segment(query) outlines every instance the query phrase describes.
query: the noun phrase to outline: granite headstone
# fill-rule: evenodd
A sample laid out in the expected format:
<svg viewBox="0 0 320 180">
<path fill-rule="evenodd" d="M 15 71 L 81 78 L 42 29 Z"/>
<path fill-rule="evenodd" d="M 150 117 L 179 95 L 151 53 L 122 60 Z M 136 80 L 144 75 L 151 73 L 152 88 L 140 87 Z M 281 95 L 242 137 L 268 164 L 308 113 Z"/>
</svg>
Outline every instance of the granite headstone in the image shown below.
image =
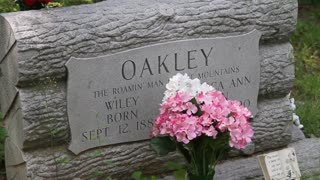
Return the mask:
<svg viewBox="0 0 320 180">
<path fill-rule="evenodd" d="M 87 149 L 100 146 L 148 139 L 153 122 L 153 118 L 157 115 L 166 85 L 170 77 L 178 73 L 186 73 L 192 78 L 197 78 L 223 92 L 227 98 L 238 100 L 256 115 L 260 76 L 259 42 L 260 33 L 255 30 L 247 34 L 220 38 L 212 38 L 177 41 L 138 48 L 112 55 L 90 58 L 71 58 L 66 65 L 68 69 L 67 95 L 68 111 L 72 140 L 69 149 L 77 154 Z"/>
</svg>

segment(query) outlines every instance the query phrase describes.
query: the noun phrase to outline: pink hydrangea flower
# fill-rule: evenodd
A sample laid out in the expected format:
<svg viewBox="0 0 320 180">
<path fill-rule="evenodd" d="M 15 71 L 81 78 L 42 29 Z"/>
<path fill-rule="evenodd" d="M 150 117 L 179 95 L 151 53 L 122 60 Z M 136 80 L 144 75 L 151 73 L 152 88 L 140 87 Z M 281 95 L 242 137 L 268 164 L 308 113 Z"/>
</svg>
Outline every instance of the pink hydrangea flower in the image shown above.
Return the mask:
<svg viewBox="0 0 320 180">
<path fill-rule="evenodd" d="M 215 139 L 219 133 L 227 132 L 230 136 L 229 146 L 239 149 L 244 148 L 246 144 L 250 143 L 254 133 L 248 120 L 251 116 L 251 112 L 238 101 L 231 100 L 227 100 L 223 94 L 223 93 L 206 84 L 200 84 L 198 80 L 190 80 L 188 76 L 184 75 L 185 76 L 180 75 L 179 78 L 173 78 L 169 81 L 178 81 L 176 82 L 169 82 L 168 89 L 161 105 L 160 110 L 160 114 L 155 118 L 151 136 L 167 135 L 173 137 L 177 141 L 187 144 L 194 139 L 200 136 L 208 136 Z M 189 87 L 193 85 L 198 87 Z M 185 87 L 189 88 L 187 91 Z M 178 82 L 180 80 L 184 82 Z"/>
</svg>

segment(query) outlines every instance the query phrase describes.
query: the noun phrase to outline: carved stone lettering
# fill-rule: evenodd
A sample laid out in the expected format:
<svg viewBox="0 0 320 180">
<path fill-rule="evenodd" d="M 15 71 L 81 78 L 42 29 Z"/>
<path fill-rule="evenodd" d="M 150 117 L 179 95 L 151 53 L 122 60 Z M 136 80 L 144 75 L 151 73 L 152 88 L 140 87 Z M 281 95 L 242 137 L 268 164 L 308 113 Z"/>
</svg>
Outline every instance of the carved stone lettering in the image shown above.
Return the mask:
<svg viewBox="0 0 320 180">
<path fill-rule="evenodd" d="M 257 101 L 260 78 L 259 44 L 260 34 L 256 29 L 250 33 L 238 36 L 177 41 L 143 47 L 111 55 L 91 58 L 71 58 L 66 65 L 68 70 L 68 84 L 67 91 L 68 115 L 72 137 L 69 149 L 76 154 L 88 149 L 100 146 L 148 139 L 154 118 L 158 113 L 159 105 L 162 100 L 166 84 L 170 77 L 178 73 L 186 73 L 192 78 L 199 78 L 202 82 L 206 82 L 224 93 L 227 98 L 240 100 L 242 104 L 246 106 L 256 115 L 257 109 Z"/>
</svg>

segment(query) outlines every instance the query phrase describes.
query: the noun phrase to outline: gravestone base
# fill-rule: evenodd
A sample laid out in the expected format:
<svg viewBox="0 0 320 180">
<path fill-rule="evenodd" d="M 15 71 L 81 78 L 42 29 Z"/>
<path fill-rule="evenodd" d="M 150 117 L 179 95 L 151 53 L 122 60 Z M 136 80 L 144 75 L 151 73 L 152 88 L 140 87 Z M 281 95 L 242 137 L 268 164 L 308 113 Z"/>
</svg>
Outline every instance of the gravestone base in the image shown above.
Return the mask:
<svg viewBox="0 0 320 180">
<path fill-rule="evenodd" d="M 11 146 L 9 140 L 7 140 L 6 147 L 6 154 L 11 155 L 16 152 L 16 156 L 12 156 L 6 161 L 7 165 L 7 179 L 72 179 L 78 177 L 82 179 L 97 178 L 102 173 L 104 177 L 110 176 L 114 179 L 130 179 L 131 174 L 135 171 L 141 171 L 146 175 L 154 175 L 165 180 L 173 180 L 172 172 L 165 169 L 165 164 L 170 161 L 183 163 L 182 157 L 174 153 L 163 157 L 157 157 L 153 151 L 149 149 L 148 142 L 133 143 L 129 146 L 126 144 L 120 145 L 110 151 L 108 148 L 102 148 L 90 150 L 77 156 L 68 151 L 66 146 L 62 146 L 51 148 L 46 148 L 35 151 L 25 151 L 19 155 L 19 150 Z M 298 128 L 292 136 L 293 141 L 286 147 L 292 147 L 296 150 L 300 170 L 303 177 L 312 177 L 320 174 L 320 138 L 315 138 L 307 139 L 303 138 L 302 133 Z M 229 159 L 217 165 L 216 170 L 215 180 L 259 179 L 263 179 L 263 175 L 257 157 L 261 152 L 248 157 L 238 157 Z M 163 169 L 159 175 L 159 168 Z M 121 153 L 121 156 L 114 155 Z"/>
<path fill-rule="evenodd" d="M 302 131 L 295 127 L 293 127 L 295 132 L 293 135 L 293 141 L 286 147 L 293 147 L 295 150 L 299 164 L 299 167 L 303 178 L 320 177 L 320 138 L 311 138 L 309 139 L 303 138 L 303 134 Z M 229 159 L 221 163 L 216 166 L 216 172 L 214 180 L 233 180 L 256 179 L 264 179 L 262 171 L 259 164 L 257 156 L 262 153 L 258 153 L 248 157 Z M 173 176 L 167 176 L 161 180 L 174 180 Z M 272 150 L 271 152 L 276 150 Z M 295 140 L 300 139 L 297 141 Z"/>
<path fill-rule="evenodd" d="M 216 167 L 216 171 L 215 180 L 225 180 L 248 179 L 263 179 L 263 174 L 258 162 L 257 155 L 256 155 L 246 158 L 230 160 L 224 162 L 220 164 Z M 311 139 L 306 139 L 295 142 L 288 145 L 288 147 L 293 147 L 296 152 L 300 170 L 303 177 L 310 177 L 320 175 L 320 138 L 313 138 Z"/>
<path fill-rule="evenodd" d="M 19 147 L 13 135 L 6 142 L 6 158 L 8 178 L 21 177 L 28 179 L 71 179 L 76 177 L 87 179 L 99 175 L 110 176 L 116 179 L 130 179 L 131 175 L 134 171 L 141 171 L 145 174 L 152 175 L 161 176 L 172 173 L 163 166 L 169 161 L 177 162 L 177 159 L 182 160 L 177 154 L 173 154 L 163 157 L 158 157 L 149 147 L 149 141 L 143 141 L 95 148 L 76 155 L 68 150 L 68 144 L 57 145 L 56 143 L 48 144 L 49 147 L 45 147 L 36 149 L 24 148 Z M 252 150 L 245 150 L 242 152 L 235 151 L 233 155 L 250 154 L 256 152 L 260 152 L 269 149 L 281 148 L 287 145 L 291 138 L 292 116 L 292 110 L 290 107 L 289 97 L 287 96 L 282 98 L 261 100 L 258 104 L 258 112 L 252 123 L 256 135 L 253 139 Z M 266 126 L 267 123 L 272 126 Z"/>
</svg>

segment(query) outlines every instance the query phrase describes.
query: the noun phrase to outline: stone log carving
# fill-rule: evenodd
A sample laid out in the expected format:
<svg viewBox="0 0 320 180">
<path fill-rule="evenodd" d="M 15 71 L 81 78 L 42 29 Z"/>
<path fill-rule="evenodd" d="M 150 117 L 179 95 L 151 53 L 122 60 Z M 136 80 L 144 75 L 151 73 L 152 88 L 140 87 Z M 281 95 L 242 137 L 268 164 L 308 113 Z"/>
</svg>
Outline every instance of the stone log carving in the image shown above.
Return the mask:
<svg viewBox="0 0 320 180">
<path fill-rule="evenodd" d="M 244 154 L 250 154 L 272 148 L 282 147 L 288 144 L 291 137 L 292 112 L 287 95 L 292 87 L 294 76 L 294 70 L 292 48 L 288 40 L 290 34 L 294 31 L 297 19 L 297 0 L 267 0 L 263 1 L 219 0 L 202 1 L 194 0 L 175 1 L 165 0 L 135 0 L 131 1 L 119 0 L 108 0 L 96 4 L 54 9 L 45 9 L 38 11 L 30 11 L 4 14 L 0 15 L 0 26 L 3 30 L 0 35 L 0 111 L 4 113 L 9 135 L 6 144 L 6 158 L 8 179 L 69 179 L 79 177 L 86 179 L 91 177 L 96 171 L 103 172 L 103 176 L 110 175 L 114 178 L 123 179 L 129 178 L 132 171 L 137 170 L 142 170 L 148 174 L 160 175 L 168 173 L 165 168 L 158 167 L 165 162 L 178 159 L 175 154 L 159 159 L 148 147 L 148 142 L 144 141 L 98 148 L 87 151 L 76 156 L 66 149 L 70 136 L 66 107 L 66 80 L 67 75 L 65 64 L 71 57 L 92 57 L 112 54 L 134 48 L 165 42 L 190 39 L 219 37 L 243 34 L 255 29 L 259 30 L 262 34 L 260 45 L 261 77 L 258 106 L 259 111 L 252 123 L 256 134 L 250 149 Z M 258 172 L 256 164 L 243 169 L 243 177 L 248 172 Z M 218 166 L 217 176 L 223 179 L 230 179 L 234 176 L 225 175 Z M 234 165 L 243 162 L 239 160 L 224 166 Z M 110 166 L 106 164 L 110 159 L 114 163 Z M 252 176 L 261 177 L 259 173 Z M 133 166 L 128 171 L 128 165 Z"/>
<path fill-rule="evenodd" d="M 0 44 L 6 46 L 0 53 L 1 61 L 8 53 L 14 56 L 1 64 L 1 69 L 10 69 L 10 72 L 2 72 L 4 77 L 11 78 L 1 78 L 0 85 L 2 93 L 9 91 L 13 93 L 1 99 L 2 113 L 7 111 L 15 96 L 15 86 L 22 87 L 31 86 L 30 82 L 37 80 L 42 80 L 48 77 L 52 77 L 63 80 L 66 76 L 65 62 L 72 56 L 77 57 L 90 57 L 110 54 L 137 47 L 163 42 L 185 39 L 226 36 L 242 34 L 257 29 L 262 32 L 262 41 L 272 41 L 279 42 L 286 41 L 295 28 L 297 12 L 297 0 L 268 0 L 263 2 L 257 1 L 242 1 L 222 0 L 206 1 L 188 0 L 183 2 L 139 0 L 135 2 L 120 1 L 106 1 L 91 5 L 72 7 L 67 10 L 63 8 L 37 11 L 30 11 L 0 15 L 0 26 L 5 28 L 3 38 L 0 38 Z"/>
<path fill-rule="evenodd" d="M 80 177 L 84 179 L 88 179 L 98 172 L 103 172 L 106 176 L 116 177 L 116 179 L 130 179 L 130 174 L 136 170 L 141 170 L 147 175 L 157 175 L 159 178 L 171 172 L 162 167 L 163 163 L 167 161 L 173 161 L 177 162 L 179 156 L 172 154 L 163 158 L 156 158 L 154 152 L 150 151 L 146 142 L 140 142 L 127 145 L 121 145 L 115 148 L 110 149 L 92 150 L 81 154 L 77 157 L 67 151 L 65 146 L 37 150 L 32 152 L 26 152 L 24 156 L 25 163 L 18 164 L 11 167 L 13 173 L 15 168 L 17 173 L 8 177 L 28 177 L 28 179 L 70 179 Z M 255 179 L 263 179 L 263 175 L 256 156 L 251 157 L 230 159 L 217 165 L 215 179 L 220 180 Z M 320 173 L 320 146 L 319 139 L 306 139 L 288 145 L 296 150 L 300 170 L 303 177 L 309 177 Z M 166 180 L 173 180 L 173 177 L 165 177 Z M 121 156 L 114 156 L 119 153 Z M 18 168 L 23 170 L 17 171 Z M 113 162 L 111 165 L 109 162 Z"/>
<path fill-rule="evenodd" d="M 47 146 L 53 143 L 67 143 L 69 138 L 69 131 L 66 107 L 66 85 L 64 82 L 58 81 L 52 78 L 48 78 L 43 81 L 34 83 L 31 87 L 26 87 L 18 88 L 19 92 L 19 97 L 15 102 L 15 106 L 21 107 L 16 111 L 10 111 L 10 114 L 19 114 L 16 119 L 8 118 L 9 122 L 13 121 L 12 126 L 9 126 L 9 131 L 12 135 L 18 132 L 23 132 L 23 137 L 21 134 L 17 144 L 22 148 L 31 148 L 40 146 Z M 267 96 L 272 93 L 279 92 L 278 97 L 281 91 L 283 96 L 290 92 L 294 76 L 292 60 L 292 48 L 290 44 L 283 44 L 271 46 L 271 45 L 261 47 L 261 57 L 263 57 L 261 65 L 261 71 L 260 96 L 262 97 Z M 292 118 L 287 115 L 293 112 L 290 110 L 287 111 L 281 116 L 282 111 L 279 116 L 275 117 L 274 121 L 278 124 L 288 125 Z M 273 133 L 274 127 L 268 126 L 264 126 L 265 131 Z M 265 104 L 262 100 L 260 107 L 260 114 L 265 110 Z M 276 107 L 280 104 L 281 106 L 281 101 L 271 104 Z M 259 123 L 261 117 L 259 116 L 253 121 Z M 274 133 L 275 136 L 280 136 L 281 139 L 281 133 Z M 269 115 L 263 115 L 262 118 L 268 118 Z M 283 103 L 287 103 L 287 99 L 285 99 Z M 19 131 L 13 131 L 13 129 L 19 129 Z M 258 142 L 263 144 L 263 140 Z M 20 126 L 16 127 L 18 123 Z M 256 137 L 259 139 L 260 135 Z M 284 117 L 290 118 L 288 119 L 282 117 Z M 287 142 L 285 140 L 281 142 Z"/>
</svg>

